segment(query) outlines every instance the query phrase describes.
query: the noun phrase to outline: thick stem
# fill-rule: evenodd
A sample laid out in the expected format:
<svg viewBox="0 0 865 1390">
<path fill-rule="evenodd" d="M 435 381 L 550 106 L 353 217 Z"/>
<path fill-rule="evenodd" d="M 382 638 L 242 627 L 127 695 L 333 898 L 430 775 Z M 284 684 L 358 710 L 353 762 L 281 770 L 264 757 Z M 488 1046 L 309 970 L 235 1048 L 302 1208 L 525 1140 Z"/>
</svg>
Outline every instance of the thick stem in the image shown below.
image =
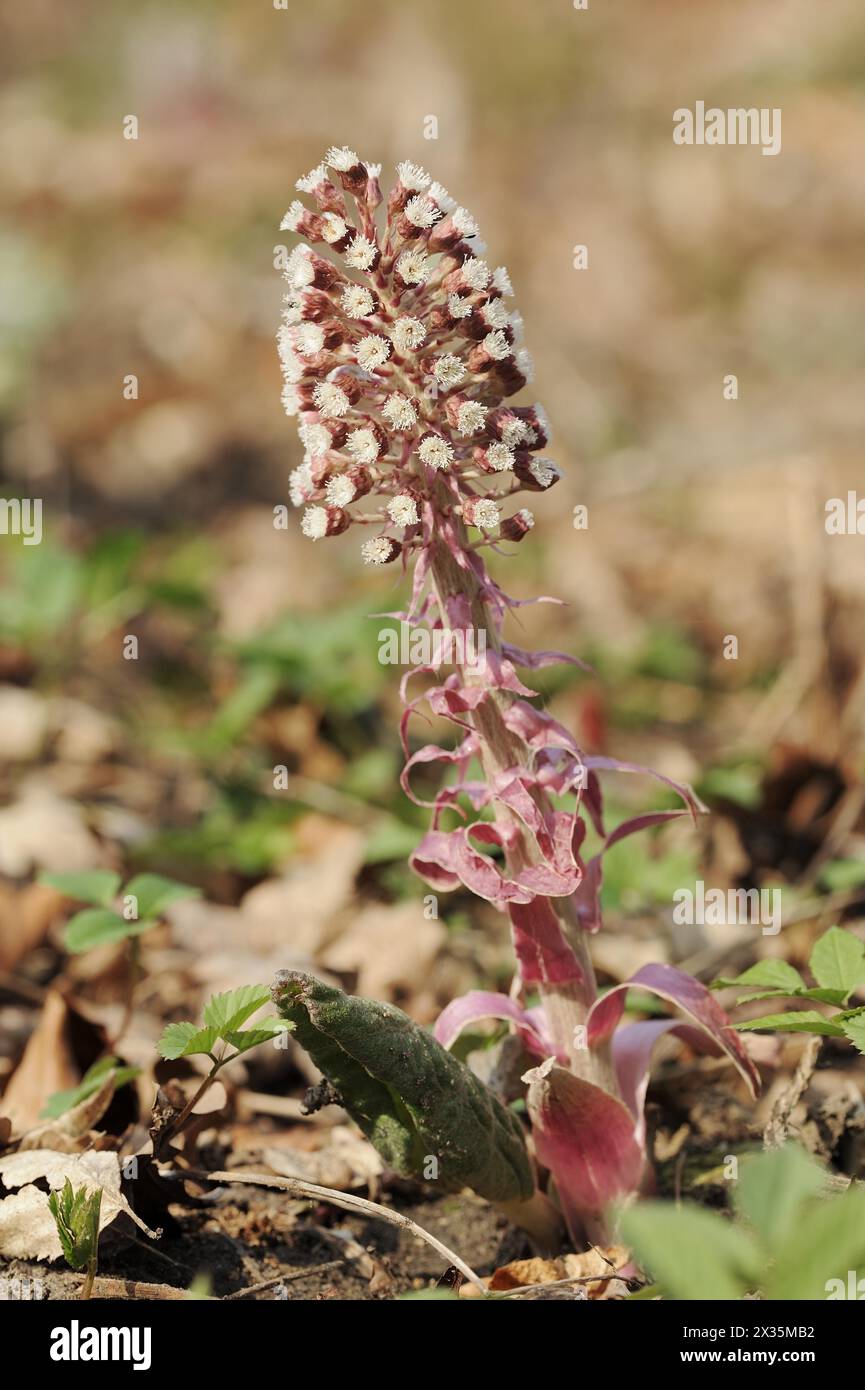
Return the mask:
<svg viewBox="0 0 865 1390">
<path fill-rule="evenodd" d="M 545 1013 L 556 1044 L 569 1058 L 572 1071 L 617 1096 L 618 1088 L 608 1046 L 590 1051 L 578 1045 L 577 1029 L 582 1027 L 597 993 L 594 971 L 584 932 L 570 898 L 550 898 L 549 903 L 559 919 L 564 936 L 576 958 L 582 977 L 580 982 L 540 986 Z M 473 575 L 462 569 L 446 545 L 435 540 L 431 552 L 432 582 L 442 621 L 447 626 L 447 598 L 467 596 L 477 638 L 483 631 L 488 649 L 500 651 L 499 636 Z M 526 765 L 526 746 L 509 730 L 502 716 L 512 698 L 502 691 L 492 691 L 473 713 L 472 722 L 479 738 L 483 768 L 489 781 L 508 768 Z M 511 874 L 540 861 L 540 853 L 508 808 L 496 803 L 496 820 L 508 830 L 507 867 Z M 535 791 L 535 801 L 543 813 L 552 809 L 543 791 Z M 468 668 L 461 672 L 467 685 L 478 677 Z M 468 544 L 461 524 L 457 533 L 461 544 Z"/>
</svg>

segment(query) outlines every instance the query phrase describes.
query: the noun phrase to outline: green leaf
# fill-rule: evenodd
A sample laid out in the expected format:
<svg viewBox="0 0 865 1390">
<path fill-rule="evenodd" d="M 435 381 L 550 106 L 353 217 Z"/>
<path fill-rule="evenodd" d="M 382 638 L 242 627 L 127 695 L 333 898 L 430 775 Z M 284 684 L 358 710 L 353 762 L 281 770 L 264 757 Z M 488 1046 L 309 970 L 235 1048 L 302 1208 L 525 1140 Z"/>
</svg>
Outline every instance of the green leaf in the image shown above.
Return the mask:
<svg viewBox="0 0 865 1390">
<path fill-rule="evenodd" d="M 865 1194 L 858 1190 L 851 1190 L 841 1195 L 818 1201 L 801 1211 L 787 1238 L 780 1243 L 765 1290 L 766 1299 L 803 1300 L 825 1300 L 829 1291 L 827 1285 L 829 1280 L 841 1280 L 846 1290 L 848 1271 L 865 1269 Z"/>
<path fill-rule="evenodd" d="M 466 1185 L 492 1202 L 529 1198 L 535 1188 L 521 1124 L 473 1073 L 449 1053 L 425 1030 L 392 1005 L 352 997 L 299 971 L 283 971 L 278 974 L 272 993 L 281 1015 L 296 1026 L 296 1038 L 338 1092 L 342 1103 L 391 1168 L 405 1176 L 423 1177 L 430 1157 L 438 1159 L 438 1181 L 444 1190 L 458 1190 Z"/>
<path fill-rule="evenodd" d="M 200 896 L 200 890 L 177 882 L 157 874 L 145 873 L 136 876 L 125 885 L 123 892 L 124 897 L 131 895 L 137 899 L 138 919 L 158 918 L 171 903 L 185 899 Z"/>
<path fill-rule="evenodd" d="M 193 1055 L 205 1055 L 211 1053 L 220 1036 L 218 1029 L 211 1027 L 201 1029 L 195 1023 L 184 1021 L 167 1025 L 157 1045 L 157 1049 L 161 1056 L 167 1060 L 172 1060 Z"/>
<path fill-rule="evenodd" d="M 127 921 L 116 912 L 102 908 L 90 908 L 76 914 L 68 921 L 64 931 L 64 943 L 68 951 L 73 954 L 81 953 L 94 947 L 119 941 L 139 934 L 150 925 Z"/>
<path fill-rule="evenodd" d="M 844 1033 L 861 1053 L 865 1054 L 865 1015 L 860 1015 L 850 1019 L 844 1020 L 841 1024 Z"/>
<path fill-rule="evenodd" d="M 96 1062 L 88 1070 L 77 1087 L 52 1094 L 48 1099 L 42 1109 L 40 1118 L 57 1118 L 95 1093 L 100 1087 L 109 1073 L 113 1072 L 115 1076 L 115 1088 L 118 1089 L 139 1075 L 140 1068 L 132 1066 L 122 1066 L 114 1056 L 108 1056 Z"/>
<path fill-rule="evenodd" d="M 865 860 L 847 858 L 830 861 L 823 866 L 818 877 L 819 886 L 830 892 L 843 892 L 855 889 L 865 885 Z"/>
<path fill-rule="evenodd" d="M 803 999 L 837 1005 L 842 1004 L 846 997 L 843 991 L 838 990 L 814 988 L 804 988 L 793 991 L 789 991 L 777 989 L 763 991 L 753 994 L 739 996 L 735 1002 L 737 1006 L 746 1003 L 753 1003 L 772 998 Z"/>
<path fill-rule="evenodd" d="M 237 1054 L 243 1053 L 264 1042 L 272 1039 L 282 1033 L 293 1031 L 293 1025 L 285 1019 L 267 1017 L 257 1022 L 251 1029 L 222 1035 L 226 1041 L 237 1049 Z"/>
<path fill-rule="evenodd" d="M 229 1033 L 236 1032 L 249 1017 L 271 999 L 270 989 L 262 985 L 249 985 L 214 996 L 205 1005 L 203 1015 L 205 1023 L 216 1029 L 219 1036 L 224 1037 Z"/>
<path fill-rule="evenodd" d="M 102 907 L 109 907 L 117 895 L 121 880 L 120 875 L 115 872 L 106 870 L 87 871 L 60 873 L 47 873 L 39 875 L 39 882 L 55 888 L 69 898 L 81 902 L 89 903 Z"/>
<path fill-rule="evenodd" d="M 737 1182 L 733 1185 L 733 1204 L 738 1213 L 749 1221 L 763 1241 L 769 1254 L 775 1251 L 795 1227 L 803 1203 L 821 1190 L 826 1179 L 823 1171 L 798 1146 L 787 1144 L 778 1150 L 742 1160 Z"/>
<path fill-rule="evenodd" d="M 64 1256 L 72 1269 L 79 1270 L 85 1268 L 95 1257 L 98 1242 L 102 1192 L 101 1187 L 91 1192 L 85 1187 L 74 1190 L 68 1177 L 62 1190 L 51 1192 L 48 1197 L 48 1204 L 54 1219 Z"/>
<path fill-rule="evenodd" d="M 742 1031 L 751 1031 L 763 1029 L 779 1032 L 799 1032 L 812 1033 L 827 1036 L 843 1036 L 843 1028 L 815 1011 L 792 1011 L 790 1012 L 764 1016 L 757 1019 L 734 1023 L 733 1028 Z"/>
<path fill-rule="evenodd" d="M 724 978 L 712 981 L 712 988 L 747 986 L 775 990 L 786 993 L 791 993 L 805 986 L 805 981 L 797 970 L 786 961 L 779 959 L 764 959 L 748 969 L 737 977 L 729 979 Z"/>
<path fill-rule="evenodd" d="M 720 1215 L 694 1205 L 675 1206 L 668 1202 L 648 1201 L 629 1209 L 622 1220 L 623 1239 L 636 1253 L 642 1266 L 651 1273 L 669 1296 L 678 1300 L 736 1300 L 758 1284 L 765 1260 L 752 1236 Z"/>
<path fill-rule="evenodd" d="M 865 944 L 851 932 L 833 926 L 820 937 L 813 948 L 809 961 L 809 966 L 820 986 L 843 991 L 845 1000 L 865 978 Z"/>
</svg>

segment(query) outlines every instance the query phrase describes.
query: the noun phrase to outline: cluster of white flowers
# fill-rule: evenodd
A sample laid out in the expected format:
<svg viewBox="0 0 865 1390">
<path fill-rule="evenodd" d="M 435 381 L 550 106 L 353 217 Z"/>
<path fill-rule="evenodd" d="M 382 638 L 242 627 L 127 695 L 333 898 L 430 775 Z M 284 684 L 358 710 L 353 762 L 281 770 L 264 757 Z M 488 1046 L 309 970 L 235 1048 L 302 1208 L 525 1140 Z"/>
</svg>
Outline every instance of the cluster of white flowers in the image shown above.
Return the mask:
<svg viewBox="0 0 865 1390">
<path fill-rule="evenodd" d="M 504 404 L 532 379 L 531 357 L 522 345 L 523 319 L 507 306 L 514 291 L 506 268 L 488 265 L 475 218 L 420 166 L 408 160 L 397 166 L 397 181 L 387 198 L 381 226 L 380 166 L 364 162 L 350 147 L 335 147 L 295 186 L 314 206 L 295 198 L 280 225 L 304 238 L 286 258 L 284 272 L 288 288 L 278 340 L 285 412 L 297 416 L 305 458 L 289 479 L 292 501 L 303 507 L 302 533 L 316 541 L 361 522 L 379 529 L 362 547 L 363 560 L 375 566 L 391 562 L 408 546 L 430 543 L 441 508 L 451 509 L 468 525 L 518 540 L 534 523 L 525 509 L 501 522 L 502 478 L 507 492 L 547 489 L 559 478 L 556 466 L 533 452 L 547 445 L 551 432 L 540 406 L 514 407 Z M 366 498 L 363 513 L 346 510 Z"/>
</svg>

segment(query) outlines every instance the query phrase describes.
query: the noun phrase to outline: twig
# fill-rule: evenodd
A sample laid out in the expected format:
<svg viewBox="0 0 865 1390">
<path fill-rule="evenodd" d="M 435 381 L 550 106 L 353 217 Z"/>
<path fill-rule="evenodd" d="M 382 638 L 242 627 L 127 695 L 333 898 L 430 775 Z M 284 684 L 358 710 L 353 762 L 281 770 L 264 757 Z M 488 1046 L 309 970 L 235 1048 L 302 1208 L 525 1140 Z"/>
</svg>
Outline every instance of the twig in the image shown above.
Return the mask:
<svg viewBox="0 0 865 1390">
<path fill-rule="evenodd" d="M 809 1038 L 797 1065 L 794 1075 L 775 1100 L 769 1119 L 764 1129 L 763 1142 L 765 1149 L 773 1149 L 781 1147 L 788 1137 L 790 1117 L 811 1079 L 815 1068 L 822 1040 L 819 1035 Z"/>
<path fill-rule="evenodd" d="M 136 1280 L 101 1276 L 96 1276 L 93 1282 L 91 1297 L 111 1299 L 142 1299 L 166 1301 L 187 1300 L 187 1291 L 165 1284 L 140 1282 Z"/>
<path fill-rule="evenodd" d="M 340 1114 L 333 1118 L 329 1111 L 308 1112 L 305 1108 L 305 1102 L 301 1098 L 276 1096 L 244 1089 L 238 1093 L 238 1101 L 240 1105 L 255 1113 L 298 1122 L 311 1122 L 330 1126 L 341 1122 Z M 343 1120 L 345 1112 L 340 1112 Z"/>
<path fill-rule="evenodd" d="M 343 1266 L 344 1260 L 333 1260 L 282 1274 L 226 1295 L 221 1301 L 238 1301 L 282 1284 L 306 1279 Z"/>
<path fill-rule="evenodd" d="M 324 1201 L 348 1211 L 357 1212 L 385 1221 L 409 1231 L 435 1249 L 449 1265 L 453 1265 L 485 1295 L 488 1291 L 478 1275 L 454 1252 L 436 1237 L 404 1214 L 353 1194 L 341 1192 L 298 1179 L 238 1171 L 201 1172 L 193 1170 L 185 1170 L 181 1173 L 169 1168 L 158 1168 L 160 1175 L 174 1179 L 198 1181 L 220 1184 L 247 1184 L 279 1189 L 297 1197 L 318 1201 Z"/>
<path fill-rule="evenodd" d="M 516 1289 L 500 1291 L 492 1290 L 487 1291 L 499 1298 L 508 1298 L 519 1297 L 527 1293 L 563 1287 L 585 1285 L 596 1283 L 610 1282 L 620 1278 L 625 1284 L 629 1282 L 628 1278 L 619 1272 L 615 1270 L 612 1274 L 604 1275 L 581 1276 L 523 1286 Z"/>
</svg>

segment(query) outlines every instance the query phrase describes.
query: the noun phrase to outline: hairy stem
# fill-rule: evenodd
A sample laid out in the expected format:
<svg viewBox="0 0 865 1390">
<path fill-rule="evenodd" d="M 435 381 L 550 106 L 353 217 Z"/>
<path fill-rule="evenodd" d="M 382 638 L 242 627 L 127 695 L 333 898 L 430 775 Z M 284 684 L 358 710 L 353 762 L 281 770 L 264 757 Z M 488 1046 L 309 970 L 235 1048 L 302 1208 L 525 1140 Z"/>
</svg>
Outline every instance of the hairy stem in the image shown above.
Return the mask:
<svg viewBox="0 0 865 1390">
<path fill-rule="evenodd" d="M 597 995 L 595 975 L 585 935 L 570 897 L 549 899 L 580 968 L 581 981 L 540 986 L 547 1021 L 558 1048 L 569 1057 L 572 1071 L 616 1096 L 618 1089 L 608 1047 L 590 1052 L 575 1041 L 575 1030 L 585 1024 L 588 1011 Z M 461 568 L 446 545 L 437 541 L 431 548 L 432 583 L 443 624 L 447 626 L 447 598 L 465 596 L 469 599 L 475 634 L 485 633 L 487 648 L 500 651 L 499 635 L 473 575 Z M 512 698 L 503 691 L 491 691 L 470 717 L 479 738 L 483 768 L 490 783 L 501 771 L 525 764 L 526 746 L 509 730 L 502 717 Z M 507 868 L 511 875 L 540 860 L 540 853 L 508 808 L 496 803 L 496 821 L 508 830 Z M 533 793 L 540 810 L 549 813 L 552 809 L 543 791 Z M 461 672 L 466 685 L 478 677 L 468 668 Z M 459 525 L 459 544 L 468 545 L 463 526 Z"/>
</svg>

